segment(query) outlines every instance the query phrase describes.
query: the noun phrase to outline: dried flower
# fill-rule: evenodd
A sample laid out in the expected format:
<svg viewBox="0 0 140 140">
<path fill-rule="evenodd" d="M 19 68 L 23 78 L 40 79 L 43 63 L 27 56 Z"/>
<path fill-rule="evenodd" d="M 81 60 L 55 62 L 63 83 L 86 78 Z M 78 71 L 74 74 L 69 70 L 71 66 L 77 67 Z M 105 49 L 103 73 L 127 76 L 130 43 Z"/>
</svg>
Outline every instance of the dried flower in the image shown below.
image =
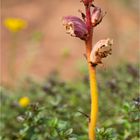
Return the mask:
<svg viewBox="0 0 140 140">
<path fill-rule="evenodd" d="M 83 40 L 86 40 L 88 36 L 88 31 L 85 23 L 79 18 L 75 16 L 66 16 L 68 17 L 63 17 L 63 24 L 66 29 L 66 33 L 67 33 L 74 37 L 78 37 Z"/>
<path fill-rule="evenodd" d="M 95 66 L 100 63 L 102 63 L 102 58 L 104 58 L 108 56 L 109 55 L 111 55 L 112 51 L 111 45 L 112 47 L 113 43 L 113 40 L 109 39 L 103 39 L 105 40 L 101 40 L 96 43 L 91 52 L 90 57 L 90 61 L 93 66 Z"/>
<path fill-rule="evenodd" d="M 16 18 L 6 18 L 4 21 L 4 25 L 9 31 L 13 32 L 17 32 L 27 27 L 27 24 L 25 20 Z"/>
<path fill-rule="evenodd" d="M 21 98 L 20 98 L 19 102 L 18 102 L 21 107 L 27 107 L 30 103 L 30 99 L 27 97 L 23 97 Z"/>
<path fill-rule="evenodd" d="M 94 6 L 94 8 L 92 12 L 91 18 L 92 26 L 94 27 L 99 24 L 102 20 L 104 16 L 102 11 L 101 8 Z"/>
</svg>

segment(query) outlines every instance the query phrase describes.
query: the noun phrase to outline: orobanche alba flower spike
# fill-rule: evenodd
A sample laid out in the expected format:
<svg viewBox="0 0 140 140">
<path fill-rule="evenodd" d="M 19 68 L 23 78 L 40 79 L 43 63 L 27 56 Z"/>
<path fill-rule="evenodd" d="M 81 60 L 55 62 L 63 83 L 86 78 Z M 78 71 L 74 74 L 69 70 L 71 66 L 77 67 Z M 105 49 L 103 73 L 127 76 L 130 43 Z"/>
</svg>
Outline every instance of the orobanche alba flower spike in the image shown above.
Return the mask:
<svg viewBox="0 0 140 140">
<path fill-rule="evenodd" d="M 69 16 L 63 17 L 63 24 L 66 30 L 66 33 L 70 34 L 72 36 L 77 37 L 81 39 L 85 42 L 86 55 L 88 67 L 89 75 L 90 86 L 91 104 L 91 109 L 89 119 L 88 130 L 89 140 L 96 140 L 96 127 L 98 116 L 98 92 L 96 76 L 96 66 L 101 63 L 102 63 L 102 59 L 106 57 L 111 54 L 112 50 L 111 45 L 112 47 L 113 42 L 111 39 L 107 39 L 101 40 L 94 45 L 92 45 L 92 41 L 94 33 L 93 30 L 102 20 L 105 14 L 105 13 L 102 12 L 101 8 L 95 6 L 93 3 L 94 0 L 82 0 L 80 1 L 84 4 L 85 10 L 85 14 L 80 10 L 79 10 L 82 16 L 83 20 L 78 17 L 74 16 Z"/>
<path fill-rule="evenodd" d="M 93 66 L 97 66 L 95 65 L 102 63 L 102 59 L 106 57 L 107 57 L 107 56 L 112 54 L 112 50 L 113 40 L 109 39 L 103 39 L 105 40 L 101 40 L 96 43 L 92 49 L 90 56 L 90 61 Z"/>
<path fill-rule="evenodd" d="M 87 32 L 86 24 L 83 22 L 85 21 L 83 21 L 79 18 L 75 16 L 65 16 L 67 17 L 63 17 L 62 21 L 63 19 L 63 25 L 66 29 L 66 33 L 67 33 L 74 37 L 78 37 L 83 40 L 86 40 L 88 35 L 88 30 Z"/>
</svg>

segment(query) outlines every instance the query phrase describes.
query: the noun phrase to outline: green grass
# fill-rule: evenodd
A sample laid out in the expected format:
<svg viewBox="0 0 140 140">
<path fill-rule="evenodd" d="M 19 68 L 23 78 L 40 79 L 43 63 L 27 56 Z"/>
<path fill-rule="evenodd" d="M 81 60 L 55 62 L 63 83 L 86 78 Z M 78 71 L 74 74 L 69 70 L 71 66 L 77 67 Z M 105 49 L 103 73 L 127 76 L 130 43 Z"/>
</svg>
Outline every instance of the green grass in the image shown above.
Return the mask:
<svg viewBox="0 0 140 140">
<path fill-rule="evenodd" d="M 86 73 L 78 79 L 68 82 L 62 81 L 57 75 L 53 74 L 43 83 L 38 83 L 32 80 L 33 79 L 28 79 L 21 84 L 22 85 L 15 90 L 11 90 L 5 87 L 1 87 L 1 101 L 0 130 L 1 134 L 0 139 L 3 140 L 88 140 L 88 117 L 90 110 L 90 101 L 89 84 L 88 80 L 87 73 Z M 139 140 L 139 135 L 140 101 L 138 101 L 139 91 L 139 78 L 138 67 L 135 65 L 131 65 L 125 64 L 117 68 L 111 69 L 107 71 L 98 71 L 99 95 L 99 117 L 97 127 L 97 140 Z M 22 96 L 27 96 L 31 100 L 31 104 L 27 108 L 23 108 L 18 105 L 18 101 Z"/>
</svg>

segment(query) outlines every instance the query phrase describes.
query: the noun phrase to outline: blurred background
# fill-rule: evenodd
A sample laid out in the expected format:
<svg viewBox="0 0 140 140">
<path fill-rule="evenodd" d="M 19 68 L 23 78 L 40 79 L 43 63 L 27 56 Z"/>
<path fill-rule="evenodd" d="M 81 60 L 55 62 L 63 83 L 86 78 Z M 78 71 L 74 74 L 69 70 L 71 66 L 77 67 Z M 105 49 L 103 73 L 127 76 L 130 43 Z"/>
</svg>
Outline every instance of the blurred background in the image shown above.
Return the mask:
<svg viewBox="0 0 140 140">
<path fill-rule="evenodd" d="M 84 55 L 85 51 L 84 42 L 78 38 L 71 37 L 65 33 L 65 29 L 62 25 L 62 17 L 69 15 L 81 16 L 78 10 L 84 11 L 83 3 L 78 2 L 81 0 L 2 0 L 1 13 L 1 23 L 0 68 L 0 101 L 1 105 L 0 110 L 1 113 L 0 118 L 0 140 L 88 140 L 88 126 L 90 110 L 90 92 L 87 65 Z M 114 40 L 113 50 L 113 54 L 104 61 L 104 66 L 97 66 L 97 76 L 99 95 L 99 116 L 96 129 L 96 136 L 97 140 L 139 140 L 140 113 L 140 98 L 139 81 L 140 83 L 139 62 L 140 51 L 139 46 L 139 0 L 95 0 L 95 5 L 101 7 L 103 11 L 107 12 L 102 22 L 94 29 L 93 44 L 102 39 L 110 38 Z"/>
<path fill-rule="evenodd" d="M 20 80 L 24 77 L 28 76 L 33 77 L 39 80 L 42 80 L 53 71 L 58 71 L 62 79 L 68 80 L 80 75 L 79 70 L 83 70 L 86 65 L 85 59 L 83 55 L 85 51 L 84 42 L 79 39 L 71 37 L 65 33 L 61 20 L 63 16 L 71 15 L 75 15 L 80 17 L 79 9 L 84 10 L 82 3 L 79 3 L 79 0 L 22 0 L 2 0 L 1 13 L 2 20 L 1 21 L 1 47 L 0 51 L 1 57 L 0 67 L 1 73 L 1 84 L 10 84 L 16 81 Z M 113 50 L 113 54 L 105 63 L 106 69 L 113 66 L 113 67 L 124 62 L 133 63 L 137 63 L 140 51 L 138 47 L 139 43 L 139 34 L 138 36 L 139 25 L 138 20 L 139 16 L 138 11 L 139 5 L 138 0 L 96 0 L 94 5 L 101 7 L 103 11 L 107 11 L 107 14 L 100 25 L 97 26 L 94 31 L 94 43 L 101 39 L 108 38 L 112 38 L 114 41 Z M 15 26 L 15 24 L 20 24 L 20 28 L 16 31 L 10 30 L 6 25 L 10 23 L 12 25 L 11 28 Z M 19 23 L 12 23 L 11 17 L 12 18 L 20 19 Z M 103 69 L 103 66 L 98 68 Z"/>
</svg>

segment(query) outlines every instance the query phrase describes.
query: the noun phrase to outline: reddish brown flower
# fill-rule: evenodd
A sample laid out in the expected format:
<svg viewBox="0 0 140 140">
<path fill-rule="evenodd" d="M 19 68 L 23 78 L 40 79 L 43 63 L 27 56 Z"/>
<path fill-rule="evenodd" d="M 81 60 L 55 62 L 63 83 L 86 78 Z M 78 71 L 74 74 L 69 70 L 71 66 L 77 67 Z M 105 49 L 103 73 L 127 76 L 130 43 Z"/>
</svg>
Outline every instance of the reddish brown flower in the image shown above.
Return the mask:
<svg viewBox="0 0 140 140">
<path fill-rule="evenodd" d="M 67 17 L 63 17 L 63 24 L 66 29 L 66 33 L 67 33 L 74 37 L 78 37 L 83 40 L 86 40 L 88 35 L 88 31 L 85 23 L 83 22 L 85 21 L 83 21 L 79 18 L 75 16 L 65 16 Z"/>
</svg>

